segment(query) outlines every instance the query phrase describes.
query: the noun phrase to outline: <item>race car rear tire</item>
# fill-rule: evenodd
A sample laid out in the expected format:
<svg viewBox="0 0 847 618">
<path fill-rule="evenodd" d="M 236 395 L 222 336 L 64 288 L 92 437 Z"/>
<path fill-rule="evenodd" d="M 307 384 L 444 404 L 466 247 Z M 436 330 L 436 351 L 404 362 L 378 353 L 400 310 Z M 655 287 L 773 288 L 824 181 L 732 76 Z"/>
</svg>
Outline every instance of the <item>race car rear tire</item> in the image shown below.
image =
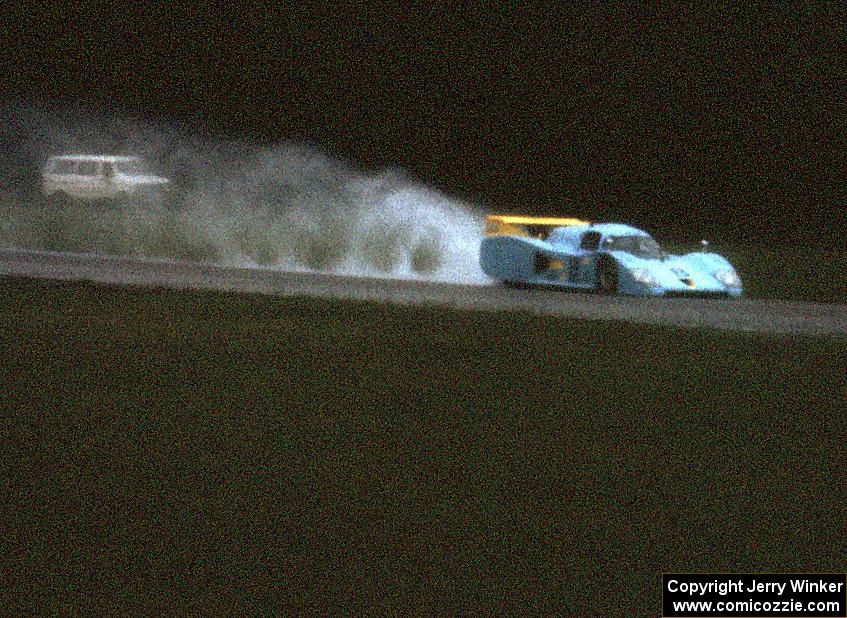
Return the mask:
<svg viewBox="0 0 847 618">
<path fill-rule="evenodd" d="M 610 295 L 617 293 L 618 279 L 617 266 L 614 261 L 606 257 L 601 257 L 598 263 L 596 289 L 599 294 Z"/>
</svg>

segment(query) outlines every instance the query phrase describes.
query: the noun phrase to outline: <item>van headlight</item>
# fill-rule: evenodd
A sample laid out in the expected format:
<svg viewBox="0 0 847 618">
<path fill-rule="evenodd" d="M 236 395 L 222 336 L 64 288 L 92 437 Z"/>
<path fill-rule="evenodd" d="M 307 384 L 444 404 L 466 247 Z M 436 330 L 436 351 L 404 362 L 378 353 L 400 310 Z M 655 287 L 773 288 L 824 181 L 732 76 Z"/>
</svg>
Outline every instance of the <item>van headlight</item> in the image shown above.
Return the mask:
<svg viewBox="0 0 847 618">
<path fill-rule="evenodd" d="M 657 286 L 659 282 L 653 273 L 649 269 L 643 268 L 637 268 L 630 271 L 634 280 L 640 283 L 650 286 Z"/>
<path fill-rule="evenodd" d="M 725 269 L 723 270 L 719 270 L 713 273 L 713 277 L 726 287 L 736 288 L 740 288 L 742 284 L 740 279 L 734 270 Z"/>
</svg>

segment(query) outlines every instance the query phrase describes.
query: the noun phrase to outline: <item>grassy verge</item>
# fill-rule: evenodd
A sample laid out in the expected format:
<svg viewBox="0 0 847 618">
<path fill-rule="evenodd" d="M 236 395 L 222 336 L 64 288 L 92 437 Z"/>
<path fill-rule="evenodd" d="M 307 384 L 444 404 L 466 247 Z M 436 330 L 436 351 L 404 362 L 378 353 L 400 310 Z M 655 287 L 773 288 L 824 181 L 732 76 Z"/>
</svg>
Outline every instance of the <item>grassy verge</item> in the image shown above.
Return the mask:
<svg viewBox="0 0 847 618">
<path fill-rule="evenodd" d="M 283 609 L 295 613 L 435 613 L 646 614 L 658 612 L 662 571 L 839 571 L 844 557 L 842 446 L 846 434 L 844 340 L 724 334 L 522 316 L 310 300 L 126 289 L 8 279 L 0 282 L 3 460 L 6 514 L 0 605 L 4 613 L 258 613 Z"/>
<path fill-rule="evenodd" d="M 308 221 L 256 209 L 207 209 L 202 202 L 180 208 L 144 201 L 120 203 L 106 202 L 95 204 L 72 202 L 60 205 L 48 205 L 43 198 L 35 199 L 30 206 L 22 206 L 0 193 L 0 247 L 15 247 L 39 250 L 92 253 L 213 262 L 246 257 L 264 266 L 281 262 L 294 263 L 318 270 L 329 270 L 353 256 L 362 265 L 380 273 L 389 273 L 407 265 L 414 273 L 433 273 L 441 267 L 446 247 L 441 234 L 435 229 L 424 228 L 417 233 L 410 229 L 390 225 L 374 224 L 365 231 L 355 229 L 351 221 L 327 216 L 318 221 Z"/>
<path fill-rule="evenodd" d="M 52 207 L 40 202 L 28 207 L 14 206 L 0 201 L 0 245 L 40 250 L 93 253 L 201 261 L 216 261 L 222 257 L 220 249 L 210 236 L 204 222 L 192 214 L 173 211 L 154 205 L 78 204 L 60 207 Z"/>
<path fill-rule="evenodd" d="M 787 246 L 772 247 L 727 245 L 714 245 L 710 249 L 725 256 L 735 267 L 742 279 L 746 296 L 753 298 L 772 298 L 821 302 L 847 303 L 847 269 L 845 265 L 845 253 L 834 248 Z M 693 250 L 691 246 L 679 246 L 672 249 L 676 253 L 684 253 Z"/>
<path fill-rule="evenodd" d="M 135 206 L 111 209 L 80 204 L 61 209 L 48 208 L 37 200 L 30 206 L 21 206 L 8 196 L 0 195 L 0 245 L 45 250 L 100 253 L 214 262 L 244 255 L 263 265 L 273 264 L 288 255 L 297 263 L 316 269 L 332 268 L 349 253 L 355 253 L 362 265 L 378 272 L 389 272 L 408 259 L 411 271 L 425 273 L 438 271 L 445 257 L 445 240 L 434 231 L 426 228 L 420 238 L 407 237 L 407 230 L 378 226 L 359 236 L 353 233 L 349 222 L 328 220 L 314 226 L 292 223 L 268 213 L 226 215 L 198 210 L 169 210 L 151 205 Z M 783 246 L 776 248 L 716 245 L 713 249 L 727 257 L 736 267 L 745 285 L 745 294 L 751 298 L 775 298 L 821 302 L 847 302 L 847 271 L 844 252 L 833 249 Z M 695 248 L 690 245 L 667 246 L 674 253 L 686 253 Z"/>
</svg>

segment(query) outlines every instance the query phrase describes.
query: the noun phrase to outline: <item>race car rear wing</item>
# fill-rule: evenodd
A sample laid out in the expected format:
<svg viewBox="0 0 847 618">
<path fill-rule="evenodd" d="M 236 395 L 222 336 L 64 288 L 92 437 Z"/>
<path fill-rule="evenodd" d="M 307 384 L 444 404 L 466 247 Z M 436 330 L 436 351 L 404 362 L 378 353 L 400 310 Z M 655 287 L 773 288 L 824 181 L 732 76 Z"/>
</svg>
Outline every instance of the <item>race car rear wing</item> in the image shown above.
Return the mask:
<svg viewBox="0 0 847 618">
<path fill-rule="evenodd" d="M 575 218 L 532 217 L 507 215 L 488 215 L 486 219 L 484 231 L 485 236 L 504 235 L 524 236 L 545 239 L 552 229 L 558 227 L 576 225 L 587 225 L 591 222 Z"/>
</svg>

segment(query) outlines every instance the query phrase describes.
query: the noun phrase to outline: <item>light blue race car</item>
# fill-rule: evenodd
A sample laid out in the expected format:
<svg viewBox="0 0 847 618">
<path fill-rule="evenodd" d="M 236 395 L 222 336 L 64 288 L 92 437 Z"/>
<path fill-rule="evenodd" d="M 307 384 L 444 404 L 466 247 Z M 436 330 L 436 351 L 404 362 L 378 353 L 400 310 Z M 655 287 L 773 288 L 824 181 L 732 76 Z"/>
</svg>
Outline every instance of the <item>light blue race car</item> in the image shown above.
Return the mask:
<svg viewBox="0 0 847 618">
<path fill-rule="evenodd" d="M 741 297 L 742 282 L 730 262 L 719 254 L 703 251 L 676 256 L 665 253 L 654 239 L 644 231 L 625 224 L 613 223 L 593 224 L 583 220 L 492 215 L 486 218 L 485 237 L 481 243 L 480 262 L 483 272 L 490 277 L 512 285 L 551 286 L 573 289 L 593 290 L 600 293 L 657 296 L 714 297 Z"/>
</svg>

